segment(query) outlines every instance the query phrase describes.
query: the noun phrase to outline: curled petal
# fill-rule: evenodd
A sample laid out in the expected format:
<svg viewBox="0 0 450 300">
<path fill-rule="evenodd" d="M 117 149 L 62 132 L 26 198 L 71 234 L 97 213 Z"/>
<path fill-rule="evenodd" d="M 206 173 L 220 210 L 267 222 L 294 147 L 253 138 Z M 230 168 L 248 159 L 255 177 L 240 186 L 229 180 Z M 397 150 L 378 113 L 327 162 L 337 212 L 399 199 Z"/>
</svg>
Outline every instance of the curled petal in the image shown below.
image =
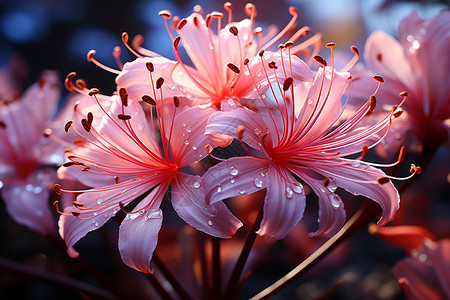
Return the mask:
<svg viewBox="0 0 450 300">
<path fill-rule="evenodd" d="M 228 238 L 234 235 L 238 228 L 242 226 L 241 222 L 229 211 L 225 204 L 221 202 L 210 205 L 206 205 L 201 184 L 201 177 L 184 174 L 181 174 L 172 188 L 172 204 L 179 215 L 184 221 L 195 228 L 213 236 L 224 238 Z"/>
</svg>

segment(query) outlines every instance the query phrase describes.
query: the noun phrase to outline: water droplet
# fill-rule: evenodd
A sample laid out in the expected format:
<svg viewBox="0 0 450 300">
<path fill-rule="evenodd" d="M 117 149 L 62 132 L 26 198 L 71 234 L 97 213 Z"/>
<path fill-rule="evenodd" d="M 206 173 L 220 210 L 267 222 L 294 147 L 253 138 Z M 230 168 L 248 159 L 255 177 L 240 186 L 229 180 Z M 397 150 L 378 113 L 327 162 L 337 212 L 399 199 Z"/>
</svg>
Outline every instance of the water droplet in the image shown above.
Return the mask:
<svg viewBox="0 0 450 300">
<path fill-rule="evenodd" d="M 1 180 L 0 183 L 0 190 L 4 185 L 2 181 Z"/>
<path fill-rule="evenodd" d="M 235 181 L 232 177 L 232 179 L 230 179 L 230 183 L 232 184 L 236 182 Z"/>
<path fill-rule="evenodd" d="M 185 145 L 189 145 L 189 140 L 188 139 L 184 139 L 184 143 Z"/>
<path fill-rule="evenodd" d="M 210 220 L 208 220 L 208 225 L 212 226 L 213 224 L 214 223 Z"/>
<path fill-rule="evenodd" d="M 427 261 L 427 255 L 424 253 L 420 253 L 422 254 L 419 254 L 417 258 L 418 258 L 419 261 L 423 263 Z"/>
<path fill-rule="evenodd" d="M 98 227 L 99 225 L 100 224 L 96 221 L 93 221 L 94 226 Z"/>
<path fill-rule="evenodd" d="M 259 178 L 255 178 L 253 181 L 255 186 L 259 188 L 261 188 L 263 185 L 263 183 Z"/>
<path fill-rule="evenodd" d="M 261 134 L 261 130 L 259 128 L 255 128 L 255 132 L 258 136 L 259 135 Z"/>
<path fill-rule="evenodd" d="M 29 184 L 28 183 L 25 187 L 25 190 L 29 192 L 31 192 L 33 188 L 33 185 Z"/>
<path fill-rule="evenodd" d="M 335 194 L 331 195 L 331 204 L 333 207 L 334 208 L 338 208 L 340 207 L 340 203 L 339 198 L 335 195 L 333 195 Z"/>
<path fill-rule="evenodd" d="M 199 189 L 201 185 L 200 181 L 196 180 L 195 180 L 193 184 L 194 188 L 198 189 L 198 187 Z"/>
<path fill-rule="evenodd" d="M 218 193 L 222 192 L 222 187 L 220 186 L 217 187 L 217 191 Z"/>
<path fill-rule="evenodd" d="M 260 173 L 261 177 L 265 177 L 265 173 L 262 172 Z"/>
<path fill-rule="evenodd" d="M 187 125 L 186 130 L 188 133 L 192 132 L 192 129 L 189 125 L 188 127 Z"/>
<path fill-rule="evenodd" d="M 231 167 L 229 174 L 233 176 L 234 176 L 238 175 L 239 171 L 234 167 Z"/>
<path fill-rule="evenodd" d="M 198 147 L 194 145 L 192 148 L 194 151 L 198 149 Z"/>
<path fill-rule="evenodd" d="M 228 105 L 232 107 L 233 106 L 235 106 L 235 103 L 233 99 L 228 99 L 227 102 Z"/>
<path fill-rule="evenodd" d="M 361 163 L 357 161 L 353 161 L 351 164 L 353 167 L 362 169 L 366 169 L 367 167 L 367 165 L 363 163 Z"/>
<path fill-rule="evenodd" d="M 98 206 L 99 205 L 102 203 L 102 199 L 98 199 L 97 202 Z"/>
<path fill-rule="evenodd" d="M 414 36 L 410 35 L 407 36 L 407 41 L 410 42 L 414 41 L 415 37 L 414 39 Z"/>
<path fill-rule="evenodd" d="M 99 214 L 96 212 L 94 212 L 93 215 L 96 216 Z"/>
<path fill-rule="evenodd" d="M 185 127 L 188 125 L 185 123 L 182 124 L 184 128 Z"/>
<path fill-rule="evenodd" d="M 144 124 L 140 123 L 137 124 L 137 129 L 139 130 L 143 130 L 144 128 Z"/>
<path fill-rule="evenodd" d="M 285 190 L 286 194 L 286 197 L 289 199 L 293 197 L 293 191 L 291 187 L 287 186 Z"/>
<path fill-rule="evenodd" d="M 308 105 L 314 104 L 313 103 L 312 99 L 308 99 L 307 102 Z"/>
<path fill-rule="evenodd" d="M 240 195 L 244 195 L 246 193 L 245 190 L 240 189 L 239 191 L 238 191 Z"/>
<path fill-rule="evenodd" d="M 327 186 L 327 187 L 330 192 L 335 192 L 337 188 L 337 186 L 335 180 L 336 179 L 330 178 L 329 177 L 329 182 Z"/>
<path fill-rule="evenodd" d="M 303 187 L 300 185 L 293 185 L 292 188 L 294 192 L 295 193 L 299 194 L 303 193 Z"/>
<path fill-rule="evenodd" d="M 259 77 L 262 75 L 262 70 L 260 69 L 259 68 L 256 72 L 256 76 Z"/>
</svg>

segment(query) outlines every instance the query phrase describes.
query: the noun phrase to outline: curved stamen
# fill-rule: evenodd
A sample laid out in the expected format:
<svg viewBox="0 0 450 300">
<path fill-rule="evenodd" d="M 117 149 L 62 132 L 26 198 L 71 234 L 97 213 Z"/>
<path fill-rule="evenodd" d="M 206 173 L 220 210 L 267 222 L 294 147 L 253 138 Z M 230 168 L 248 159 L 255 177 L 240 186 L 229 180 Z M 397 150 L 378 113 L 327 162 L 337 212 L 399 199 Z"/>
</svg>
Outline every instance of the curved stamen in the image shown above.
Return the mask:
<svg viewBox="0 0 450 300">
<path fill-rule="evenodd" d="M 95 59 L 94 56 L 96 52 L 95 50 L 90 50 L 87 55 L 87 58 L 88 62 L 92 62 L 93 63 L 99 67 L 107 71 L 118 75 L 119 73 L 120 75 L 120 70 L 117 70 L 106 66 Z"/>
</svg>

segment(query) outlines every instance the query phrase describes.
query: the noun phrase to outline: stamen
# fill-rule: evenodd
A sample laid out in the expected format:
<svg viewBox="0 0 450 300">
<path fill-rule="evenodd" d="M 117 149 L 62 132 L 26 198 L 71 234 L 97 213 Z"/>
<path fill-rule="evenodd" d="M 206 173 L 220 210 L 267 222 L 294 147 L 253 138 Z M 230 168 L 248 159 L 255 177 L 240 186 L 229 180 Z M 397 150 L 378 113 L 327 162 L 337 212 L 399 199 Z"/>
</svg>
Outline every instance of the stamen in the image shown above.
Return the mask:
<svg viewBox="0 0 450 300">
<path fill-rule="evenodd" d="M 237 129 L 237 136 L 238 140 L 242 140 L 243 135 L 244 131 L 244 127 L 240 125 L 239 125 Z"/>
<path fill-rule="evenodd" d="M 359 52 L 356 46 L 352 45 L 351 47 L 351 51 L 355 54 L 351 60 L 339 71 L 342 72 L 346 72 L 353 68 L 359 59 L 360 55 L 359 56 Z"/>
<path fill-rule="evenodd" d="M 83 118 L 81 121 L 81 123 L 83 127 L 86 132 L 90 132 L 91 128 L 91 125 L 89 123 L 87 119 Z"/>
<path fill-rule="evenodd" d="M 64 127 L 65 132 L 68 132 L 69 128 L 72 126 L 73 122 L 72 120 L 71 120 L 67 122 Z"/>
<path fill-rule="evenodd" d="M 120 74 L 120 70 L 116 70 L 109 67 L 97 61 L 93 56 L 95 55 L 96 51 L 94 50 L 90 50 L 87 55 L 87 58 L 88 62 L 92 62 L 93 63 L 99 67 L 105 70 L 114 74 Z"/>
<path fill-rule="evenodd" d="M 92 127 L 93 118 L 93 114 L 92 112 L 88 112 L 87 115 L 87 120 L 90 126 L 91 125 Z"/>
<path fill-rule="evenodd" d="M 152 62 L 147 62 L 146 64 L 146 68 L 147 68 L 149 72 L 153 72 L 154 70 L 154 66 Z"/>
<path fill-rule="evenodd" d="M 202 7 L 202 6 L 197 4 L 197 5 L 194 6 L 193 11 L 199 14 L 203 14 L 204 12 L 203 8 Z"/>
<path fill-rule="evenodd" d="M 231 23 L 233 21 L 232 14 L 233 7 L 232 3 L 228 2 L 227 2 L 225 3 L 224 4 L 224 8 L 228 13 L 228 23 Z"/>
<path fill-rule="evenodd" d="M 237 74 L 240 74 L 240 70 L 236 65 L 232 63 L 228 63 L 227 66 L 230 70 Z"/>
<path fill-rule="evenodd" d="M 166 19 L 170 19 L 172 16 L 171 12 L 168 10 L 162 10 L 159 12 L 159 16 L 161 16 L 165 18 Z"/>
<path fill-rule="evenodd" d="M 139 58 L 143 58 L 143 56 L 138 53 L 128 44 L 129 36 L 127 32 L 123 32 L 122 35 L 122 41 L 128 50 L 134 55 Z"/>
<path fill-rule="evenodd" d="M 315 57 L 314 55 L 314 60 L 316 60 L 316 61 L 324 66 L 327 66 L 327 62 L 322 57 L 318 55 L 316 55 Z"/>
<path fill-rule="evenodd" d="M 372 77 L 374 78 L 373 79 L 377 81 L 377 82 L 384 83 L 384 80 L 382 76 L 376 75 Z"/>
<path fill-rule="evenodd" d="M 377 182 L 380 184 L 385 184 L 389 182 L 391 180 L 387 177 L 381 177 L 377 179 Z"/>
<path fill-rule="evenodd" d="M 130 115 L 122 114 L 118 114 L 118 118 L 121 120 L 127 120 L 131 119 L 131 116 Z"/>
<path fill-rule="evenodd" d="M 288 77 L 288 79 L 287 77 L 283 84 L 283 90 L 285 91 L 289 90 L 289 89 L 291 86 L 293 82 L 293 78 L 292 77 Z"/>
<path fill-rule="evenodd" d="M 85 81 L 81 79 L 77 79 L 75 82 L 76 86 L 81 89 L 83 90 L 86 89 L 86 85 Z"/>
<path fill-rule="evenodd" d="M 177 107 L 178 108 L 180 104 L 179 98 L 176 96 L 174 96 L 173 99 L 175 107 Z"/>
<path fill-rule="evenodd" d="M 99 90 L 97 88 L 93 88 L 89 90 L 88 95 L 91 96 L 95 95 L 99 93 Z"/>
<path fill-rule="evenodd" d="M 119 90 L 119 94 L 123 105 L 126 107 L 128 106 L 128 95 L 127 90 L 123 87 L 122 86 Z"/>
<path fill-rule="evenodd" d="M 55 184 L 53 188 L 54 188 L 54 189 L 57 194 L 57 195 L 61 195 L 61 188 L 60 184 Z"/>
<path fill-rule="evenodd" d="M 411 164 L 410 173 L 413 174 L 421 174 L 421 168 L 420 166 L 416 166 L 413 164 Z"/>
<path fill-rule="evenodd" d="M 160 89 L 164 83 L 164 79 L 163 77 L 159 77 L 156 82 L 156 89 Z"/>
<path fill-rule="evenodd" d="M 73 82 L 72 84 L 72 79 L 76 76 L 76 72 L 72 72 L 68 74 L 65 79 L 65 86 L 68 91 L 73 91 L 74 89 Z"/>
<path fill-rule="evenodd" d="M 183 27 L 187 24 L 187 20 L 186 19 L 182 19 L 178 25 L 178 29 L 177 27 L 178 30 L 182 30 Z"/>
<path fill-rule="evenodd" d="M 174 47 L 177 51 L 180 42 L 180 38 L 181 40 L 180 36 L 178 36 L 174 39 L 173 44 Z"/>
<path fill-rule="evenodd" d="M 123 68 L 123 64 L 120 59 L 121 50 L 120 46 L 116 46 L 113 50 L 113 57 L 114 57 L 119 68 L 120 69 L 122 70 Z"/>
<path fill-rule="evenodd" d="M 120 178 L 117 176 L 115 176 L 114 179 L 116 183 L 116 184 L 120 183 Z"/>
<path fill-rule="evenodd" d="M 236 26 L 231 26 L 229 29 L 230 32 L 235 36 L 239 35 L 238 34 L 238 30 Z"/>
<path fill-rule="evenodd" d="M 400 163 L 404 161 L 406 154 L 406 150 L 405 146 L 402 146 L 400 149 L 397 162 Z"/>
<path fill-rule="evenodd" d="M 370 97 L 370 101 L 369 99 L 370 103 L 369 112 L 373 112 L 376 106 L 376 101 L 377 103 L 375 95 L 371 95 Z"/>
<path fill-rule="evenodd" d="M 156 106 L 157 103 L 156 102 L 152 97 L 148 95 L 144 95 L 143 97 L 142 95 L 142 100 L 147 103 L 153 106 Z"/>
</svg>

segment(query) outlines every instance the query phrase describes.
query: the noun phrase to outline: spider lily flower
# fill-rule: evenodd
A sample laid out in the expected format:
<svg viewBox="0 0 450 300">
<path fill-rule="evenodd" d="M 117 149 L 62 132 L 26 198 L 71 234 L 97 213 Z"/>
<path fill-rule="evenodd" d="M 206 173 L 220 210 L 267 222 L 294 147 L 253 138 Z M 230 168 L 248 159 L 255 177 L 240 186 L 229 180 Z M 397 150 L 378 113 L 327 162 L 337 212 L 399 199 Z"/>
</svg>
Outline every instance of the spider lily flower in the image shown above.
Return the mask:
<svg viewBox="0 0 450 300">
<path fill-rule="evenodd" d="M 140 57 L 132 62 L 126 63 L 116 80 L 118 87 L 123 87 L 127 89 L 131 99 L 139 99 L 143 93 L 148 93 L 151 84 L 146 66 L 147 62 L 151 62 L 166 80 L 167 86 L 166 95 L 171 96 L 185 95 L 195 101 L 210 103 L 219 108 L 222 102 L 231 98 L 238 102 L 240 98 L 249 97 L 254 88 L 254 82 L 247 72 L 241 72 L 246 60 L 252 62 L 259 52 L 268 48 L 288 34 L 294 27 L 298 14 L 294 8 L 289 8 L 292 18 L 286 27 L 277 34 L 270 32 L 264 38 L 261 27 L 254 29 L 254 19 L 256 15 L 256 7 L 252 4 L 247 4 L 246 11 L 250 18 L 237 22 L 232 21 L 232 6 L 227 2 L 224 6 L 229 13 L 227 25 L 222 29 L 222 21 L 224 14 L 216 11 L 204 16 L 201 8 L 197 5 L 195 13 L 184 19 L 173 18 L 173 25 L 178 36 L 174 37 L 167 22 L 172 16 L 170 12 L 165 10 L 159 13 L 164 19 L 168 33 L 172 40 L 176 61 L 171 61 L 148 51 L 140 46 L 142 39 L 135 41 L 136 54 Z M 310 54 L 318 52 L 318 44 L 320 44 L 320 35 L 315 35 L 303 43 L 290 49 L 291 53 L 306 52 Z M 309 33 L 309 27 L 302 27 L 289 37 L 292 42 L 300 37 Z M 193 65 L 192 67 L 182 61 L 180 51 L 181 45 L 185 49 Z M 213 22 L 217 22 L 217 35 L 213 29 Z M 310 51 L 306 49 L 313 46 L 314 50 Z"/>
<path fill-rule="evenodd" d="M 42 152 L 49 140 L 44 138 L 44 131 L 47 127 L 49 121 L 55 113 L 60 93 L 57 74 L 53 72 L 45 72 L 39 82 L 27 89 L 23 95 L 16 99 L 1 98 L 0 103 L 0 191 L 8 212 L 15 221 L 28 227 L 44 235 L 53 234 L 55 228 L 49 205 L 50 188 L 56 178 L 56 173 L 48 164 L 49 158 Z"/>
<path fill-rule="evenodd" d="M 81 238 L 91 231 L 96 230 L 121 210 L 127 213 L 119 228 L 119 251 L 124 262 L 129 266 L 142 272 L 151 272 L 150 263 L 157 241 L 163 217 L 160 205 L 169 188 L 171 189 L 171 202 L 179 216 L 190 225 L 208 234 L 223 238 L 229 238 L 241 225 L 222 202 L 206 207 L 204 199 L 200 176 L 188 174 L 188 166 L 200 160 L 207 155 L 205 148 L 209 138 L 203 134 L 206 121 L 215 110 L 211 107 L 183 106 L 183 99 L 176 98 L 163 100 L 164 96 L 152 98 L 147 95 L 143 96 L 147 103 L 135 101 L 127 102 L 126 90 L 110 98 L 110 110 L 105 109 L 97 96 L 98 90 L 93 89 L 88 93 L 94 97 L 100 109 L 101 116 L 98 123 L 92 113 L 87 113 L 80 123 L 68 122 L 64 128 L 78 132 L 82 140 L 77 140 L 67 154 L 69 161 L 64 164 L 61 170 L 61 177 L 72 177 L 91 188 L 86 190 L 66 190 L 55 184 L 55 190 L 59 192 L 80 193 L 73 205 L 65 208 L 59 222 L 60 234 L 66 242 L 69 249 Z M 157 81 L 155 90 L 160 92 L 163 82 L 162 78 Z M 140 197 L 137 204 L 130 210 L 128 204 Z M 142 105 L 147 105 L 148 120 Z"/>
<path fill-rule="evenodd" d="M 261 95 L 262 108 L 255 111 L 248 109 L 239 109 L 215 112 L 211 117 L 206 128 L 206 134 L 225 134 L 237 138 L 248 152 L 248 156 L 230 158 L 209 169 L 202 177 L 202 184 L 205 189 L 207 203 L 217 203 L 227 198 L 244 194 L 249 194 L 262 189 L 267 189 L 264 205 L 264 215 L 258 234 L 279 239 L 284 237 L 301 219 L 305 208 L 305 193 L 301 182 L 305 183 L 317 194 L 319 203 L 319 228 L 312 234 L 330 236 L 341 228 L 345 220 L 345 212 L 342 200 L 334 191 L 340 187 L 355 195 L 361 195 L 376 201 L 384 211 L 378 223 L 385 224 L 392 220 L 399 206 L 399 195 L 389 178 L 373 164 L 356 159 L 345 158 L 363 151 L 363 156 L 367 150 L 377 145 L 386 134 L 393 119 L 399 115 L 401 102 L 373 126 L 358 126 L 364 117 L 375 108 L 375 99 L 374 95 L 352 116 L 341 124 L 336 125 L 346 106 L 340 101 L 350 80 L 350 73 L 334 71 L 334 66 L 327 67 L 324 58 L 315 57 L 323 66 L 319 69 L 311 83 L 295 80 L 291 77 L 284 77 L 284 84 L 274 83 L 269 88 L 272 94 Z M 291 70 L 296 68 L 293 60 L 290 66 L 278 66 L 279 69 Z M 418 168 L 414 166 L 412 173 L 420 172 Z M 271 73 L 267 62 L 263 62 Z M 328 44 L 331 49 L 335 44 Z M 382 78 L 374 77 L 381 82 Z"/>
<path fill-rule="evenodd" d="M 413 150 L 420 151 L 428 143 L 438 146 L 448 141 L 450 126 L 450 112 L 448 108 L 450 104 L 450 95 L 448 83 L 450 64 L 450 11 L 443 11 L 432 19 L 424 20 L 415 12 L 402 19 L 399 26 L 399 41 L 381 31 L 374 32 L 368 39 L 366 43 L 364 56 L 368 69 L 373 70 L 385 78 L 385 83 L 378 96 L 380 107 L 389 109 L 396 101 L 398 91 L 407 91 L 409 100 L 403 104 L 404 115 L 393 127 L 383 144 L 386 149 L 395 152 L 403 144 L 409 144 Z M 352 92 L 354 96 L 363 95 L 368 83 L 368 76 L 363 76 L 360 80 L 355 82 Z M 378 117 L 382 110 L 373 116 Z"/>
<path fill-rule="evenodd" d="M 450 239 L 437 240 L 432 234 L 422 227 L 405 225 L 380 228 L 373 224 L 369 228 L 369 232 L 376 235 L 389 244 L 395 246 L 404 248 L 409 252 L 410 256 L 397 262 L 394 266 L 392 270 L 400 285 L 404 291 L 407 299 L 446 299 L 450 297 Z"/>
</svg>

